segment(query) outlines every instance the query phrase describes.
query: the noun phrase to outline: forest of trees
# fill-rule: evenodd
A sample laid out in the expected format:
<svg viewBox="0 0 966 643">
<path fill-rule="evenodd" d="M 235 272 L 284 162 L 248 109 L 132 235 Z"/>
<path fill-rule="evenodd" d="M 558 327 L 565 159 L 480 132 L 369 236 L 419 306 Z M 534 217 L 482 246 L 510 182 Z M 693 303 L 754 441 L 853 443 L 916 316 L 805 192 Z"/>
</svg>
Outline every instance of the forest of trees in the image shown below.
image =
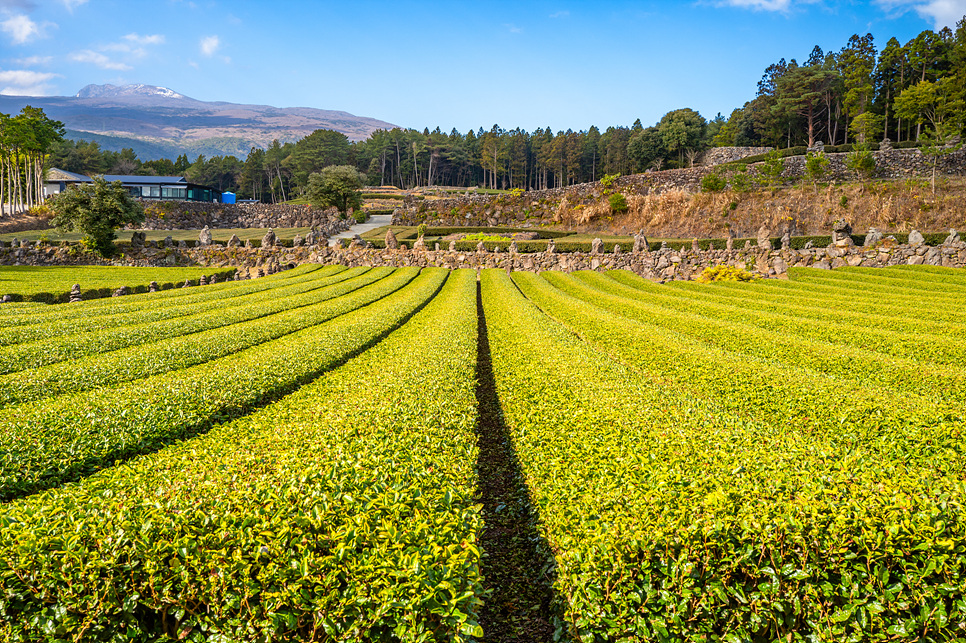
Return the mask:
<svg viewBox="0 0 966 643">
<path fill-rule="evenodd" d="M 404 188 L 439 185 L 465 187 L 546 189 L 596 180 L 606 175 L 691 166 L 701 151 L 713 146 L 768 146 L 782 148 L 812 144 L 819 140 L 830 145 L 881 141 L 886 136 L 894 142 L 917 141 L 922 136 L 962 134 L 966 117 L 966 16 L 954 30 L 924 31 L 904 45 L 893 37 L 879 51 L 871 34 L 855 35 L 838 51 L 826 52 L 816 45 L 804 63 L 784 59 L 766 67 L 755 97 L 726 118 L 720 114 L 708 121 L 692 108 L 671 110 L 652 126 L 644 127 L 639 119 L 632 125 L 572 131 L 504 129 L 497 125 L 468 132 L 406 129 L 378 130 L 364 141 L 352 143 L 338 131 L 318 130 L 295 143 L 274 143 L 267 149 L 253 148 L 244 161 L 233 156 L 140 162 L 131 150 L 102 152 L 96 143 L 65 141 L 55 144 L 47 166 L 83 173 L 185 175 L 189 180 L 267 202 L 279 202 L 305 194 L 310 174 L 330 165 L 353 165 L 367 176 L 370 184 L 389 184 Z"/>
</svg>

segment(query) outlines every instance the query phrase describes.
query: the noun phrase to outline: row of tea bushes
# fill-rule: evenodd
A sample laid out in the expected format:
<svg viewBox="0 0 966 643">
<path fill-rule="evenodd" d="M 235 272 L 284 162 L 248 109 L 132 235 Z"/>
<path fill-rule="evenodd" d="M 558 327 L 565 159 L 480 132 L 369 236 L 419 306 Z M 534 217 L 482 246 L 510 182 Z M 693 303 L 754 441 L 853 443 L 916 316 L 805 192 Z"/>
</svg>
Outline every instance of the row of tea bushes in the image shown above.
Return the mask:
<svg viewBox="0 0 966 643">
<path fill-rule="evenodd" d="M 318 280 L 306 278 L 283 289 L 283 300 L 272 296 L 273 291 L 223 301 L 223 305 L 217 305 L 213 302 L 189 306 L 187 310 L 171 307 L 171 313 L 185 313 L 159 320 L 131 324 L 119 327 L 98 328 L 96 321 L 88 322 L 79 310 L 73 324 L 62 325 L 63 334 L 0 347 L 0 373 L 7 374 L 87 356 L 125 349 L 171 336 L 201 332 L 252 319 L 283 310 L 288 306 L 284 296 L 296 296 L 315 291 L 342 278 L 337 276 Z"/>
<path fill-rule="evenodd" d="M 185 335 L 163 335 L 164 339 L 0 376 L 0 406 L 109 386 L 175 370 L 179 370 L 232 355 L 328 320 L 356 307 L 364 306 L 398 290 L 414 277 L 413 273 L 401 272 L 393 275 L 393 268 L 355 268 L 339 273 L 345 280 L 298 295 L 282 296 L 286 288 L 278 288 L 280 298 L 262 304 L 264 311 L 247 321 L 240 319 L 208 331 L 194 332 L 189 325 Z M 226 311 L 226 317 L 232 317 L 231 311 Z"/>
<path fill-rule="evenodd" d="M 931 399 L 945 398 L 949 402 L 966 401 L 966 374 L 956 356 L 964 354 L 964 347 L 959 343 L 939 338 L 933 347 L 905 334 L 893 333 L 889 344 L 873 346 L 882 351 L 866 350 L 841 341 L 822 341 L 836 336 L 836 326 L 828 326 L 826 338 L 818 324 L 811 333 L 806 323 L 795 329 L 791 319 L 775 315 L 766 320 L 761 313 L 727 309 L 695 301 L 679 310 L 666 307 L 659 292 L 652 296 L 631 290 L 625 297 L 601 291 L 576 278 L 559 273 L 544 273 L 546 278 L 565 292 L 596 306 L 660 329 L 685 333 L 689 338 L 733 353 L 826 374 L 860 387 L 871 384 L 900 393 L 912 393 Z M 885 354 L 890 348 L 898 352 L 907 344 L 922 352 L 921 360 Z M 841 334 L 848 337 L 850 331 L 846 329 Z M 616 289 L 629 290 L 615 283 Z"/>
<path fill-rule="evenodd" d="M 475 272 L 454 272 L 438 295 L 421 311 L 382 342 L 275 404 L 197 437 L 60 488 L 5 505 L 0 536 L 0 640 L 22 643 L 42 640 L 235 642 L 250 641 L 471 641 L 483 636 L 476 619 L 482 592 L 477 535 L 483 525 L 476 501 L 475 372 L 476 344 Z M 350 339 L 356 331 L 328 329 L 333 341 Z M 422 283 L 438 285 L 446 273 L 432 272 Z"/>
<path fill-rule="evenodd" d="M 313 272 L 292 280 L 274 283 L 272 287 L 246 292 L 240 288 L 211 293 L 211 297 L 201 297 L 189 302 L 181 300 L 155 304 L 153 308 L 110 314 L 91 314 L 87 311 L 75 311 L 71 317 L 37 323 L 12 326 L 5 329 L 0 343 L 4 346 L 42 342 L 54 346 L 55 342 L 46 342 L 52 338 L 62 342 L 66 337 L 76 336 L 75 345 L 88 346 L 95 351 L 103 350 L 99 339 L 117 334 L 122 335 L 133 327 L 150 331 L 156 330 L 159 336 L 164 336 L 183 323 L 187 325 L 211 312 L 261 304 L 285 297 L 298 295 L 355 276 L 343 269 L 334 274 Z M 18 351 L 22 349 L 14 348 L 7 351 Z M 79 349 L 75 354 L 84 354 Z"/>
<path fill-rule="evenodd" d="M 318 272 L 318 276 L 330 276 L 346 268 L 339 266 L 323 268 L 317 265 L 305 264 L 294 269 L 259 279 L 236 282 L 220 282 L 201 289 L 193 288 L 182 288 L 143 294 L 136 297 L 123 297 L 84 301 L 66 306 L 51 306 L 40 304 L 10 304 L 0 307 L 0 327 L 7 328 L 15 326 L 44 324 L 73 319 L 81 312 L 91 318 L 142 311 L 151 311 L 162 315 L 164 307 L 156 304 L 186 305 L 203 301 L 212 301 L 244 295 L 273 288 L 291 279 L 299 279 L 311 272 Z"/>
<path fill-rule="evenodd" d="M 688 338 L 688 322 L 676 330 L 647 326 L 570 297 L 533 275 L 513 275 L 529 302 L 503 272 L 486 271 L 482 283 L 496 382 L 506 421 L 557 562 L 558 613 L 561 629 L 584 641 L 781 640 L 886 640 L 914 637 L 922 641 L 945 641 L 966 636 L 962 624 L 966 619 L 966 523 L 963 519 L 962 407 L 901 396 L 871 387 L 853 391 L 831 379 L 781 362 L 743 356 Z M 567 326 L 560 326 L 534 306 L 534 302 Z"/>
<path fill-rule="evenodd" d="M 662 292 L 668 295 L 674 295 L 684 300 L 711 301 L 720 305 L 787 316 L 797 321 L 810 320 L 828 322 L 830 313 L 825 299 L 805 294 L 798 296 L 788 294 L 782 295 L 775 289 L 766 296 L 761 296 L 761 291 L 767 289 L 768 282 L 755 283 L 753 288 L 731 288 L 729 283 L 719 282 L 710 287 L 706 284 L 682 281 L 669 284 Z M 962 324 L 922 317 L 913 311 L 909 314 L 898 314 L 895 306 L 888 304 L 879 292 L 873 296 L 848 298 L 853 302 L 851 306 L 835 305 L 835 318 L 840 326 L 853 326 L 910 333 L 918 335 L 948 336 L 963 331 Z M 607 274 L 611 279 L 649 293 L 650 283 L 626 271 L 615 271 Z M 607 291 L 607 281 L 592 282 Z M 582 274 L 580 278 L 593 283 Z"/>
<path fill-rule="evenodd" d="M 431 299 L 445 279 L 447 271 L 404 268 L 396 272 L 412 281 L 391 297 L 355 292 L 330 301 L 329 321 L 284 336 L 236 354 L 184 369 L 113 387 L 65 395 L 7 408 L 0 420 L 0 499 L 11 499 L 80 478 L 114 462 L 146 452 L 205 431 L 222 422 L 238 417 L 295 389 L 379 341 Z"/>
<path fill-rule="evenodd" d="M 108 297 L 120 287 L 126 287 L 133 293 L 146 293 L 152 280 L 163 290 L 178 288 L 187 280 L 197 285 L 202 275 L 208 279 L 214 277 L 221 281 L 231 278 L 235 272 L 235 268 L 185 267 L 125 267 L 121 268 L 110 266 L 56 266 L 41 268 L 33 266 L 1 266 L 0 271 L 0 295 L 10 295 L 14 301 L 40 302 L 48 304 L 67 303 L 73 284 L 78 283 L 82 286 L 82 297 L 88 299 Z"/>
<path fill-rule="evenodd" d="M 912 323 L 912 328 L 918 325 L 933 329 L 928 332 L 944 333 L 944 329 L 961 329 L 966 320 L 966 312 L 958 305 L 935 306 L 926 295 L 896 293 L 891 289 L 879 292 L 870 293 L 868 288 L 857 288 L 846 284 L 832 285 L 781 280 L 760 280 L 749 289 L 743 284 L 719 282 L 706 291 L 713 289 L 716 297 L 743 299 L 742 304 L 749 300 L 774 304 L 782 307 L 792 305 L 835 307 L 847 314 L 863 313 L 873 318 L 894 319 Z M 636 288 L 643 282 L 637 276 L 625 271 L 614 271 L 607 274 L 616 280 Z M 682 283 L 673 285 L 670 290 L 695 288 Z M 887 267 L 875 270 L 888 271 Z M 928 310 L 928 316 L 922 313 Z"/>
<path fill-rule="evenodd" d="M 734 351 L 731 344 L 712 345 L 694 336 L 698 326 L 694 320 L 684 318 L 676 329 L 658 326 L 602 308 L 566 294 L 535 275 L 515 273 L 514 280 L 526 296 L 543 310 L 596 348 L 630 367 L 652 376 L 676 382 L 729 413 L 754 418 L 777 429 L 833 433 L 842 426 L 844 416 L 858 430 L 870 435 L 891 429 L 889 446 L 898 441 L 929 443 L 911 455 L 918 460 L 933 458 L 937 466 L 942 459 L 957 459 L 956 432 L 948 430 L 965 421 L 961 405 L 951 403 L 949 399 L 929 399 L 900 393 L 862 381 L 850 381 L 845 377 L 831 377 L 800 365 Z M 547 277 L 559 283 L 559 275 L 547 273 Z M 822 403 L 833 398 L 836 404 Z"/>
<path fill-rule="evenodd" d="M 966 345 L 954 334 L 963 327 L 954 324 L 936 325 L 924 320 L 916 322 L 879 315 L 873 316 L 830 307 L 819 301 L 813 301 L 807 306 L 779 307 L 773 302 L 759 300 L 737 304 L 716 296 L 714 289 L 690 287 L 680 288 L 663 288 L 640 279 L 636 290 L 617 284 L 607 276 L 599 273 L 581 272 L 575 276 L 582 282 L 616 296 L 622 296 L 644 305 L 748 325 L 753 333 L 758 329 L 771 332 L 780 332 L 789 336 L 843 346 L 846 352 L 855 349 L 904 358 L 914 364 L 925 362 L 956 365 L 966 363 Z M 931 305 L 945 307 L 952 302 L 937 294 Z M 861 309 L 862 299 L 855 298 L 853 308 Z M 873 291 L 866 295 L 882 297 L 880 293 Z"/>
</svg>

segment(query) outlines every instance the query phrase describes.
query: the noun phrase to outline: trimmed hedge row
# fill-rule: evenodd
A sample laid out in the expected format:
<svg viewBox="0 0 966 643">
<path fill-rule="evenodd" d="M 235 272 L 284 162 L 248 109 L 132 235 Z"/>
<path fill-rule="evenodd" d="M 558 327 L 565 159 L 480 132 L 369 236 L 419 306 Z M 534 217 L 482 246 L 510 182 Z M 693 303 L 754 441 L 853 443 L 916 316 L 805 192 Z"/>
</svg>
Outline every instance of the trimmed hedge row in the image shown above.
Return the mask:
<svg viewBox="0 0 966 643">
<path fill-rule="evenodd" d="M 688 339 L 686 323 L 678 332 L 658 332 L 557 294 L 539 276 L 519 274 L 514 279 L 533 296 L 543 291 L 574 331 L 594 342 L 596 350 L 543 316 L 517 292 L 504 272 L 483 273 L 484 298 L 496 378 L 507 421 L 546 534 L 557 554 L 560 628 L 582 641 L 676 640 L 884 640 L 915 636 L 922 641 L 945 641 L 963 636 L 966 523 L 962 518 L 961 420 L 945 420 L 932 404 L 873 391 L 849 395 L 830 378 L 822 391 L 808 372 L 729 354 Z M 600 348 L 625 356 L 633 369 L 601 356 Z"/>
<path fill-rule="evenodd" d="M 346 268 L 339 266 L 323 267 L 312 264 L 305 264 L 294 269 L 253 280 L 224 282 L 208 285 L 204 289 L 184 288 L 142 294 L 137 297 L 125 297 L 89 300 L 66 306 L 51 306 L 36 304 L 13 304 L 8 307 L 0 305 L 0 327 L 44 324 L 60 320 L 74 318 L 82 309 L 88 316 L 111 315 L 147 309 L 158 310 L 157 302 L 171 302 L 177 304 L 232 297 L 268 289 L 288 280 L 301 278 L 308 273 L 320 271 L 318 276 L 329 276 Z"/>
<path fill-rule="evenodd" d="M 328 320 L 342 309 L 327 302 L 364 288 L 366 296 L 374 298 L 392 294 L 387 288 L 404 286 L 404 281 L 386 279 L 394 271 L 390 268 L 354 268 L 344 272 L 348 280 L 299 295 L 284 295 L 279 291 L 279 300 L 263 304 L 264 312 L 247 321 L 240 319 L 216 329 L 169 337 L 124 349 L 120 354 L 116 351 L 0 376 L 0 407 L 132 381 L 175 370 L 179 370 L 228 356 Z"/>
<path fill-rule="evenodd" d="M 35 302 L 49 304 L 68 303 L 70 296 L 70 290 L 74 282 L 80 283 L 82 287 L 81 296 L 86 299 L 110 298 L 114 291 L 121 287 L 117 282 L 122 279 L 131 279 L 124 273 L 133 272 L 150 275 L 156 279 L 142 277 L 140 282 L 131 284 L 126 286 L 131 293 L 147 293 L 150 281 L 157 281 L 159 289 L 168 290 L 182 286 L 187 280 L 194 285 L 199 284 L 200 275 L 204 274 L 207 278 L 216 277 L 220 282 L 234 276 L 235 268 L 210 270 L 205 268 L 161 269 L 81 267 L 71 269 L 69 277 L 64 277 L 64 268 L 53 268 L 57 272 L 51 276 L 49 268 L 31 267 L 31 283 L 29 292 L 5 292 L 11 288 L 18 288 L 15 284 L 0 283 L 0 295 L 9 295 L 13 302 Z M 89 287 L 90 281 L 104 282 L 103 273 L 110 271 L 117 275 L 112 286 Z M 10 267 L 0 267 L 0 277 L 6 271 Z"/>
<path fill-rule="evenodd" d="M 211 362 L 115 387 L 67 395 L 8 408 L 0 419 L 0 500 L 8 500 L 83 477 L 118 460 L 126 459 L 202 432 L 286 394 L 379 341 L 433 297 L 446 278 L 446 270 L 432 270 L 412 279 L 420 270 L 413 268 L 396 270 L 403 282 L 412 281 L 392 297 L 379 299 L 400 286 L 387 279 L 384 292 L 370 289 L 330 300 L 329 321 Z"/>
<path fill-rule="evenodd" d="M 639 291 L 616 282 L 608 276 L 592 272 L 578 272 L 570 277 L 550 272 L 546 278 L 566 292 L 595 305 L 644 322 L 674 328 L 690 321 L 688 333 L 712 345 L 725 342 L 743 354 L 757 354 L 788 363 L 863 381 L 873 378 L 880 384 L 901 387 L 933 386 L 935 379 L 949 377 L 948 385 L 954 388 L 961 379 L 966 399 L 966 381 L 958 368 L 966 362 L 966 342 L 949 337 L 912 332 L 900 324 L 892 329 L 879 329 L 863 326 L 844 325 L 836 310 L 827 308 L 823 317 L 798 318 L 786 312 L 779 313 L 756 310 L 721 302 L 712 298 L 658 289 Z M 924 364 L 952 366 L 956 369 L 930 368 L 924 379 L 920 374 Z M 936 305 L 942 305 L 943 297 L 936 296 Z"/>
<path fill-rule="evenodd" d="M 158 321 L 137 321 L 126 326 L 89 329 L 91 325 L 86 323 L 83 316 L 78 316 L 76 324 L 61 335 L 0 347 L 0 374 L 8 374 L 86 356 L 124 349 L 170 337 L 205 331 L 260 317 L 287 309 L 289 304 L 284 297 L 299 295 L 323 288 L 341 280 L 341 275 L 327 278 L 300 280 L 294 284 L 280 287 L 276 290 L 225 300 L 226 305 L 219 307 L 192 305 L 185 314 L 165 318 Z M 171 313 L 182 312 L 172 307 Z"/>
<path fill-rule="evenodd" d="M 5 505 L 0 534 L 0 639 L 14 643 L 43 640 L 235 642 L 240 641 L 449 641 L 461 643 L 483 636 L 475 619 L 482 594 L 478 534 L 483 525 L 475 498 L 475 272 L 454 272 L 436 298 L 386 340 L 273 405 L 200 436 L 62 488 Z M 349 353 L 359 341 L 353 329 L 329 338 Z M 369 328 L 379 317 L 374 311 L 363 325 Z M 313 362 L 320 354 L 307 352 L 300 359 Z M 446 273 L 434 273 L 427 278 L 437 284 Z"/>
<path fill-rule="evenodd" d="M 662 294 L 679 297 L 683 300 L 709 301 L 742 309 L 778 314 L 800 321 L 815 319 L 821 322 L 828 322 L 830 315 L 828 304 L 823 300 L 804 295 L 799 297 L 777 295 L 762 297 L 759 290 L 751 289 L 743 290 L 720 287 L 708 288 L 708 284 L 699 284 L 695 282 L 676 281 L 665 284 Z M 840 326 L 877 329 L 910 333 L 917 337 L 925 335 L 934 335 L 948 338 L 964 334 L 963 324 L 931 319 L 924 319 L 920 316 L 895 316 L 895 306 L 881 303 L 881 297 L 873 299 L 856 300 L 854 308 L 846 309 L 836 307 L 835 319 Z M 623 284 L 649 293 L 651 283 L 627 271 L 608 271 L 607 276 Z M 606 280 L 596 286 L 602 290 L 619 294 L 610 289 Z M 580 273 L 577 278 L 588 280 Z"/>
<path fill-rule="evenodd" d="M 131 310 L 97 314 L 101 311 L 86 311 L 81 316 L 76 308 L 69 308 L 66 315 L 40 322 L 26 323 L 5 328 L 0 342 L 0 346 L 25 343 L 80 333 L 101 332 L 109 329 L 187 317 L 199 313 L 210 312 L 214 307 L 222 310 L 277 299 L 273 292 L 284 288 L 284 295 L 294 295 L 346 279 L 354 275 L 343 270 L 335 271 L 321 271 L 304 274 L 295 280 L 275 281 L 271 285 L 261 284 L 257 287 L 222 288 L 220 292 L 203 290 L 195 297 L 174 299 L 155 303 L 147 308 L 139 306 Z"/>
</svg>

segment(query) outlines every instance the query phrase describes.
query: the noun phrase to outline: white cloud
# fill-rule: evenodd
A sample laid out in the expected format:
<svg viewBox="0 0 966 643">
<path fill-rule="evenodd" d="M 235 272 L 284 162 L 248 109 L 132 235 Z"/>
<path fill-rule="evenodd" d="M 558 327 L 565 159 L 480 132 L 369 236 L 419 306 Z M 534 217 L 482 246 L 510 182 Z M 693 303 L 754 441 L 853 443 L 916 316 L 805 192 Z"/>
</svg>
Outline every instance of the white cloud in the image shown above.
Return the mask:
<svg viewBox="0 0 966 643">
<path fill-rule="evenodd" d="M 25 70 L 0 70 L 0 95 L 16 95 L 39 96 L 52 94 L 52 88 L 49 82 L 60 75 L 56 74 L 37 72 Z"/>
<path fill-rule="evenodd" d="M 157 45 L 164 44 L 165 40 L 165 36 L 161 34 L 146 35 L 142 35 L 135 33 L 130 33 L 123 37 L 124 40 L 141 45 Z"/>
<path fill-rule="evenodd" d="M 15 59 L 13 62 L 18 65 L 26 67 L 47 65 L 51 63 L 54 57 L 50 56 L 31 56 L 25 58 Z"/>
<path fill-rule="evenodd" d="M 14 44 L 24 44 L 30 41 L 45 35 L 44 31 L 48 24 L 40 25 L 30 19 L 27 15 L 17 14 L 10 17 L 0 23 L 0 29 L 9 35 Z"/>
<path fill-rule="evenodd" d="M 208 36 L 201 39 L 200 44 L 200 49 L 202 54 L 209 57 L 213 55 L 219 48 L 221 44 L 218 36 Z"/>
<path fill-rule="evenodd" d="M 72 13 L 75 8 L 84 4 L 89 0 L 62 0 L 63 3 L 67 10 Z"/>
<path fill-rule="evenodd" d="M 562 10 L 554 13 L 549 16 L 551 19 L 565 18 L 570 16 L 570 12 L 567 10 Z"/>
<path fill-rule="evenodd" d="M 814 4 L 821 0 L 721 0 L 716 2 L 717 6 L 726 6 L 744 9 L 749 9 L 757 11 L 770 11 L 786 13 L 792 10 L 795 5 Z"/>
<path fill-rule="evenodd" d="M 966 0 L 875 0 L 877 4 L 886 9 L 901 12 L 913 10 L 925 20 L 932 22 L 934 29 L 938 30 L 947 27 L 955 28 L 957 22 L 966 15 Z"/>
<path fill-rule="evenodd" d="M 36 3 L 32 0 L 0 0 L 0 9 L 5 10 L 13 10 L 15 9 L 28 12 L 33 12 L 36 8 Z"/>
<path fill-rule="evenodd" d="M 506 29 L 511 33 L 515 34 L 519 34 L 523 33 L 523 29 L 513 24 L 505 24 Z"/>
<path fill-rule="evenodd" d="M 90 50 L 84 50 L 70 54 L 69 59 L 76 62 L 93 64 L 104 69 L 119 70 L 124 71 L 132 69 L 130 65 L 110 58 L 102 53 L 97 52 Z"/>
</svg>

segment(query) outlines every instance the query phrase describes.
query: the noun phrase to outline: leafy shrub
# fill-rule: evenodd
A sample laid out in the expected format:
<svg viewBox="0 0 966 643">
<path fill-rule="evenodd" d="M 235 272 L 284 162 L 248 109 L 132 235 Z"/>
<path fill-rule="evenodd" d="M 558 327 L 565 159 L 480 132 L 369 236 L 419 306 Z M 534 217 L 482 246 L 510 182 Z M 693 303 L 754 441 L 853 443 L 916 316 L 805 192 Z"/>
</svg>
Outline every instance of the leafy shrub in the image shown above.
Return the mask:
<svg viewBox="0 0 966 643">
<path fill-rule="evenodd" d="M 357 223 L 361 224 L 366 222 L 367 218 L 367 213 L 362 210 L 356 210 L 353 214 L 354 218 Z"/>
<path fill-rule="evenodd" d="M 605 188 L 610 188 L 613 184 L 621 175 L 619 173 L 611 175 L 607 174 L 600 180 L 601 186 Z"/>
<path fill-rule="evenodd" d="M 611 212 L 614 214 L 625 214 L 628 210 L 628 204 L 626 199 L 622 193 L 614 193 L 608 199 Z"/>
<path fill-rule="evenodd" d="M 856 145 L 853 150 L 846 154 L 846 164 L 847 168 L 863 178 L 868 179 L 873 175 L 876 169 L 876 165 L 875 160 L 868 146 Z"/>
<path fill-rule="evenodd" d="M 816 153 L 809 152 L 806 157 L 805 168 L 805 174 L 808 179 L 814 182 L 819 180 L 824 177 L 830 164 L 829 160 L 825 154 L 820 152 Z"/>
<path fill-rule="evenodd" d="M 744 165 L 742 166 L 730 176 L 730 182 L 732 189 L 738 192 L 744 192 L 748 190 L 750 186 L 750 180 Z"/>
<path fill-rule="evenodd" d="M 756 278 L 753 274 L 742 268 L 725 265 L 719 265 L 705 268 L 695 280 L 700 283 L 708 283 L 724 281 L 746 282 L 755 280 Z"/>
<path fill-rule="evenodd" d="M 784 171 L 784 155 L 781 151 L 776 149 L 765 155 L 765 159 L 759 169 L 759 173 L 766 185 L 774 185 L 782 182 L 782 175 Z"/>
<path fill-rule="evenodd" d="M 711 173 L 704 176 L 701 181 L 701 188 L 702 192 L 718 192 L 723 190 L 727 187 L 727 182 L 723 177 L 716 173 Z"/>
</svg>

